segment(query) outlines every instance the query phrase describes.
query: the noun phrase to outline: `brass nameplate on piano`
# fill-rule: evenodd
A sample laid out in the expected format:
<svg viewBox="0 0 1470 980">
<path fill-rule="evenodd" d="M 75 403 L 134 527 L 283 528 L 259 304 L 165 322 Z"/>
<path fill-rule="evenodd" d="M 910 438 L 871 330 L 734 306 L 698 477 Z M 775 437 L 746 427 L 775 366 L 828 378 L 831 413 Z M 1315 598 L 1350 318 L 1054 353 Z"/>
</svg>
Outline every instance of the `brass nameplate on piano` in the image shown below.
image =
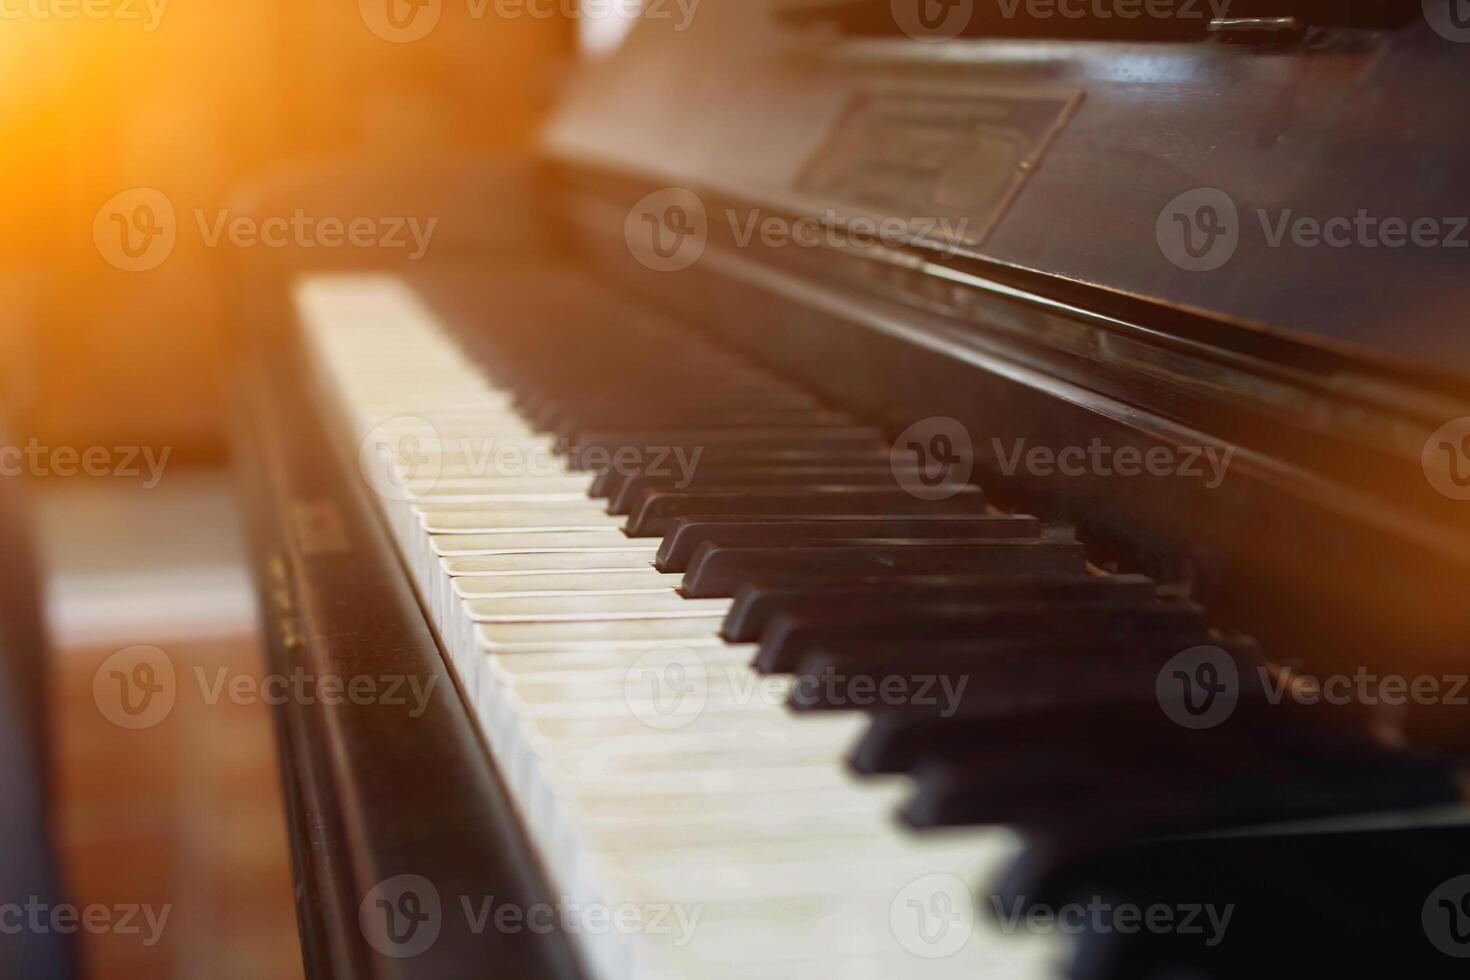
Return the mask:
<svg viewBox="0 0 1470 980">
<path fill-rule="evenodd" d="M 1058 92 L 974 94 L 957 95 L 907 91 L 869 91 L 854 95 L 828 140 L 808 164 L 800 180 L 800 189 L 820 195 L 852 216 L 907 220 L 914 235 L 946 244 L 979 245 L 1007 207 L 1082 97 L 1080 90 Z"/>
</svg>

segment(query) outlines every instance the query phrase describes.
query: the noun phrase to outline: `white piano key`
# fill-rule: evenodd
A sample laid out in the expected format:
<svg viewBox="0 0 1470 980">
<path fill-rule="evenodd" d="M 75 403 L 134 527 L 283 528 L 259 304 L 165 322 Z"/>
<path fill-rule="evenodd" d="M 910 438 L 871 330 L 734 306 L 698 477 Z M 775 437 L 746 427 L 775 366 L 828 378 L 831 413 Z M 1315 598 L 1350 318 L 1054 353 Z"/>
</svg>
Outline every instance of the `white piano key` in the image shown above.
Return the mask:
<svg viewBox="0 0 1470 980">
<path fill-rule="evenodd" d="M 483 510 L 457 511 L 440 508 L 426 508 L 419 511 L 424 530 L 432 534 L 487 534 L 510 531 L 521 532 L 576 532 L 596 530 L 600 528 L 621 529 L 626 520 L 594 508 L 581 507 L 560 509 L 548 506 L 530 510 L 487 511 Z"/>
<path fill-rule="evenodd" d="M 547 623 L 658 619 L 723 618 L 728 611 L 730 601 L 722 599 L 690 600 L 671 589 L 644 593 L 574 594 L 466 599 L 466 608 L 473 621 L 487 623 Z"/>
<path fill-rule="evenodd" d="M 521 529 L 507 529 L 501 532 L 459 533 L 432 534 L 428 542 L 436 554 L 445 558 L 563 552 L 645 553 L 650 562 L 659 545 L 659 538 L 629 538 L 617 525 L 590 529 L 537 531 Z"/>
</svg>

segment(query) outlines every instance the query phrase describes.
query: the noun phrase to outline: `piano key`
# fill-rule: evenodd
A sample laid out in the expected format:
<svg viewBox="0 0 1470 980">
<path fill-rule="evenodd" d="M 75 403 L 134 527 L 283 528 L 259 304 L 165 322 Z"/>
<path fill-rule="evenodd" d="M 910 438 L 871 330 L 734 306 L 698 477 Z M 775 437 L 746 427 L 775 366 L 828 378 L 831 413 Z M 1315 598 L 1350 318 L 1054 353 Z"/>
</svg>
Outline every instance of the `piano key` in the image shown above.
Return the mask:
<svg viewBox="0 0 1470 980">
<path fill-rule="evenodd" d="M 711 447 L 739 447 L 743 449 L 827 451 L 849 449 L 868 449 L 881 445 L 881 437 L 876 430 L 857 426 L 833 425 L 804 428 L 725 429 L 717 428 L 649 430 L 639 429 L 582 432 L 571 446 L 568 457 L 574 468 L 589 467 L 589 461 L 609 460 L 620 452 L 642 458 L 681 449 L 691 453 Z"/>
<path fill-rule="evenodd" d="M 510 532 L 574 532 L 596 530 L 600 528 L 620 529 L 624 519 L 597 510 L 580 508 L 561 510 L 544 507 L 533 510 L 510 510 L 501 512 L 480 510 L 460 511 L 440 508 L 424 509 L 419 515 L 424 530 L 429 534 L 470 535 Z"/>
<path fill-rule="evenodd" d="M 761 635 L 756 666 L 766 672 L 789 672 L 798 666 L 802 658 L 818 650 L 890 647 L 907 643 L 938 644 L 982 636 L 991 639 L 1092 639 L 1115 636 L 1125 640 L 1152 634 L 1204 636 L 1204 612 L 1194 604 L 1175 601 L 1143 605 L 1125 601 L 1075 601 L 1068 604 L 1065 616 L 1059 616 L 1055 605 L 1045 602 L 987 602 L 983 597 L 976 601 L 928 605 L 920 618 L 913 618 L 901 607 L 891 612 L 881 607 L 856 608 L 845 620 L 834 621 L 820 616 L 809 620 L 790 612 L 778 613 Z"/>
<path fill-rule="evenodd" d="M 761 467 L 852 467 L 889 465 L 890 457 L 887 449 L 879 444 L 861 446 L 821 449 L 747 447 L 738 445 L 726 446 L 700 446 L 698 467 L 756 468 Z M 616 469 L 606 469 L 593 475 L 592 496 L 609 499 L 620 492 L 626 482 L 643 473 L 668 468 L 679 460 L 671 452 L 662 455 L 654 454 Z M 685 459 L 693 460 L 692 454 L 686 454 Z"/>
<path fill-rule="evenodd" d="M 690 600 L 671 590 L 650 593 L 574 594 L 468 599 L 465 605 L 472 621 L 484 623 L 536 623 L 603 622 L 620 619 L 691 618 L 706 619 L 724 616 L 728 611 L 728 602 L 724 600 Z"/>
<path fill-rule="evenodd" d="M 797 539 L 778 546 L 757 547 L 723 546 L 708 542 L 698 549 L 685 576 L 684 593 L 693 598 L 732 597 L 745 585 L 755 581 L 782 586 L 860 580 L 883 575 L 895 576 L 947 574 L 1011 574 L 1015 575 L 1080 574 L 1086 567 L 1081 545 L 1039 540 L 946 539 L 895 539 L 830 541 Z"/>
<path fill-rule="evenodd" d="M 1041 531 L 1040 523 L 1033 518 L 1004 515 L 938 514 L 917 514 L 901 517 L 843 515 L 817 515 L 798 517 L 745 515 L 726 517 L 689 516 L 681 518 L 668 530 L 658 551 L 658 567 L 667 572 L 686 572 L 697 549 L 705 543 L 752 546 L 774 546 L 794 540 L 844 539 L 989 538 L 1035 538 Z"/>
<path fill-rule="evenodd" d="M 648 494 L 653 491 L 715 490 L 759 487 L 804 488 L 828 485 L 870 486 L 892 488 L 901 487 L 901 477 L 907 472 L 886 464 L 881 466 L 851 467 L 784 467 L 765 465 L 758 467 L 699 466 L 686 473 L 639 474 L 624 482 L 617 497 L 610 498 L 608 513 L 628 515 L 640 511 Z"/>
<path fill-rule="evenodd" d="M 1154 582 L 1142 576 L 1057 575 L 1053 576 L 934 575 L 899 578 L 880 574 L 849 583 L 799 586 L 766 585 L 758 581 L 742 588 L 734 599 L 721 634 L 732 642 L 756 642 L 772 618 L 781 611 L 791 612 L 809 618 L 824 615 L 834 619 L 848 615 L 854 602 L 880 601 L 889 606 L 962 600 L 981 596 L 1000 600 L 1021 599 L 1060 602 L 1099 596 L 1114 596 L 1140 603 L 1155 596 Z"/>
<path fill-rule="evenodd" d="M 694 516 L 743 515 L 801 516 L 818 515 L 949 513 L 983 514 L 985 508 L 983 495 L 976 486 L 957 486 L 950 498 L 940 501 L 921 500 L 902 490 L 834 484 L 800 489 L 782 490 L 759 487 L 710 491 L 651 490 L 645 496 L 642 505 L 628 521 L 627 532 L 632 537 L 663 536 L 678 518 Z"/>
<path fill-rule="evenodd" d="M 485 599 L 514 596 L 548 596 L 590 594 L 611 595 L 615 594 L 672 592 L 680 585 L 682 576 L 661 573 L 646 565 L 642 568 L 619 570 L 587 570 L 572 572 L 551 572 L 539 574 L 513 574 L 460 576 L 453 584 L 457 594 L 464 599 Z"/>
<path fill-rule="evenodd" d="M 674 641 L 715 645 L 722 643 L 717 634 L 724 614 L 695 618 L 665 618 L 651 617 L 622 620 L 606 619 L 586 622 L 481 624 L 476 631 L 487 650 L 533 649 L 537 650 L 574 649 L 592 647 L 647 648 Z"/>
</svg>

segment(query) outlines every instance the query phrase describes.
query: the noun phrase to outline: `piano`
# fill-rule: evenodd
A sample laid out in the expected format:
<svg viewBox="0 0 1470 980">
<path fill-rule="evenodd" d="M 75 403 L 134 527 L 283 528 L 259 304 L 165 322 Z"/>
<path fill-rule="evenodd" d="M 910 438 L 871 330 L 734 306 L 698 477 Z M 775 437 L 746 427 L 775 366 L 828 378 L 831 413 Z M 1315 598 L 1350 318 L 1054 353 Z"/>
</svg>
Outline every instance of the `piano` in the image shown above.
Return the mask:
<svg viewBox="0 0 1470 980">
<path fill-rule="evenodd" d="M 703 0 L 687 19 L 653 3 L 624 46 L 571 81 L 534 154 L 494 188 L 505 209 L 474 215 L 496 233 L 393 268 L 314 268 L 297 261 L 241 270 L 236 313 L 243 345 L 234 440 L 273 671 L 310 679 L 277 713 L 306 969 L 311 977 L 716 978 L 1190 978 L 1462 975 L 1470 949 L 1470 812 L 1465 808 L 1470 614 L 1470 278 L 1465 277 L 1470 206 L 1470 25 L 1462 2 L 1037 3 Z"/>
</svg>

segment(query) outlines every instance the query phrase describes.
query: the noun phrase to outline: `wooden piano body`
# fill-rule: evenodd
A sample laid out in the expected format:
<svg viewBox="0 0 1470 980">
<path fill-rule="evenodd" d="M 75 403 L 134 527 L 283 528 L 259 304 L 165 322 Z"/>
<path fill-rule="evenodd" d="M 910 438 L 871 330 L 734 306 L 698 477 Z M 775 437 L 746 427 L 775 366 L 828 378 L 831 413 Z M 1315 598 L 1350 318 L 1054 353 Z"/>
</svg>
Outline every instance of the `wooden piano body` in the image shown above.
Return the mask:
<svg viewBox="0 0 1470 980">
<path fill-rule="evenodd" d="M 509 282 L 568 267 L 802 382 L 826 401 L 894 435 L 923 418 L 955 418 L 973 435 L 975 478 L 1001 507 L 1071 524 L 1096 567 L 1145 574 L 1208 608 L 1213 626 L 1255 636 L 1273 662 L 1321 672 L 1354 669 L 1440 674 L 1463 670 L 1470 627 L 1470 504 L 1441 492 L 1457 459 L 1437 456 L 1436 435 L 1470 413 L 1464 225 L 1470 209 L 1467 48 L 1421 18 L 1321 27 L 1305 12 L 1293 29 L 1093 40 L 1050 36 L 1047 23 L 1013 37 L 936 41 L 836 4 L 703 0 L 691 19 L 647 17 L 621 52 L 573 81 L 531 167 L 505 171 L 496 237 L 403 271 L 461 331 L 521 313 Z M 276 670 L 435 678 L 429 712 L 415 720 L 380 705 L 286 706 L 279 714 L 308 968 L 316 976 L 580 976 L 588 969 L 567 935 L 499 934 L 447 914 L 436 944 L 420 957 L 385 957 L 365 940 L 358 915 L 380 882 L 409 874 L 433 878 L 447 895 L 497 895 L 530 905 L 551 888 L 450 668 L 305 360 L 289 299 L 304 258 L 240 269 L 239 323 L 250 354 L 240 382 L 240 468 L 252 508 L 260 591 Z M 1258 952 L 1259 924 L 1280 913 L 1327 942 L 1370 916 L 1369 892 L 1420 889 L 1439 867 L 1423 855 L 1464 850 L 1454 819 L 1441 828 L 1268 832 L 1211 848 L 1136 842 L 1079 874 L 1184 868 L 1228 891 L 1222 866 L 1281 867 L 1284 880 L 1318 876 L 1319 891 L 1284 884 L 1272 907 L 1239 932 L 1240 956 Z M 1015 447 L 1086 446 L 1100 439 L 1115 452 L 1230 455 L 1220 480 L 1014 467 Z M 1390 718 L 1400 738 L 1460 748 L 1465 723 L 1441 704 Z M 1384 961 L 1421 962 L 1418 908 L 1381 921 Z M 1303 911 L 1290 903 L 1356 884 L 1362 908 Z M 650 257 L 638 233 L 690 234 Z M 1385 218 L 1405 223 L 1408 245 L 1384 245 Z M 1415 220 L 1433 221 L 1433 247 L 1412 242 Z M 878 244 L 861 236 L 863 220 L 890 230 Z M 1352 237 L 1343 248 L 1326 242 L 1328 226 Z M 1203 207 L 1228 230 L 1207 236 Z M 1358 214 L 1375 219 L 1369 246 Z"/>
</svg>

